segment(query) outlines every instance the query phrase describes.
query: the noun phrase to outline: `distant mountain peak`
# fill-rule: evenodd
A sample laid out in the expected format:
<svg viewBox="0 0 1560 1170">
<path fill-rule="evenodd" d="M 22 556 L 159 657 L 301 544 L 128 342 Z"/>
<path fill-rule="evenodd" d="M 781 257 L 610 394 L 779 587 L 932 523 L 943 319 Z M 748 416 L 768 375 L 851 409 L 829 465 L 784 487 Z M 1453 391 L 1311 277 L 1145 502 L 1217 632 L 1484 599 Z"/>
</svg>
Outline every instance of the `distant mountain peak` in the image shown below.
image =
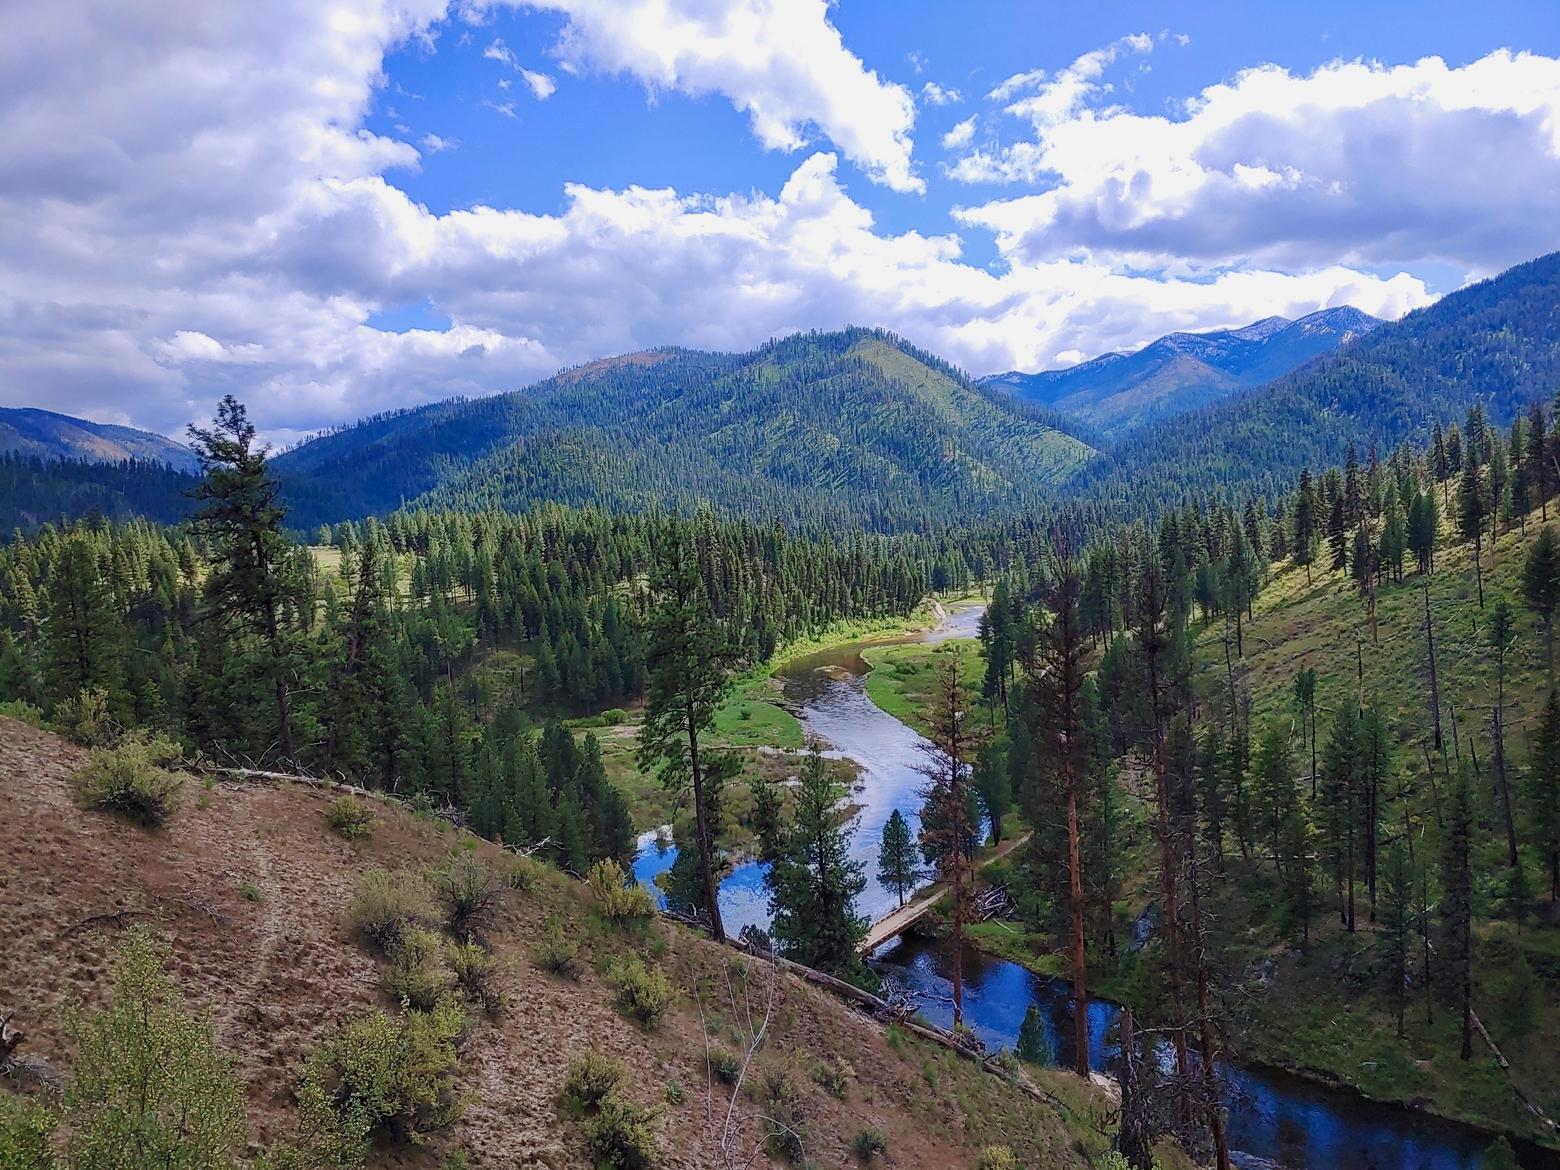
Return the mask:
<svg viewBox="0 0 1560 1170">
<path fill-rule="evenodd" d="M 198 465 L 194 453 L 184 445 L 158 434 L 120 425 L 98 423 L 38 408 L 0 408 L 0 453 L 17 453 L 51 459 L 67 459 L 80 462 L 120 463 L 132 459 L 160 462 L 181 471 L 194 471 Z"/>
<path fill-rule="evenodd" d="M 1109 353 L 1065 369 L 1029 374 L 1014 372 L 995 375 L 981 381 L 1015 396 L 1073 416 L 1109 435 L 1120 433 L 1147 422 L 1191 410 L 1278 377 L 1373 330 L 1381 321 L 1349 305 L 1315 311 L 1294 321 L 1275 314 L 1237 329 L 1169 333 L 1129 354 Z"/>
</svg>

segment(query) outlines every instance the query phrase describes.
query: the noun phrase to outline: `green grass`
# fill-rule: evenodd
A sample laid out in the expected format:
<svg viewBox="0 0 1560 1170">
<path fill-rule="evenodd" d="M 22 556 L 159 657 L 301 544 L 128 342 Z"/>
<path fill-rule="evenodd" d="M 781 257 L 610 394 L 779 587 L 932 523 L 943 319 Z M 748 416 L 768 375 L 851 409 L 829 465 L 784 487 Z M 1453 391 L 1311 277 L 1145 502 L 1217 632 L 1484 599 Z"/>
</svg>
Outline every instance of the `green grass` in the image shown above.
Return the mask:
<svg viewBox="0 0 1560 1170">
<path fill-rule="evenodd" d="M 872 668 L 866 679 L 866 693 L 878 707 L 904 722 L 923 735 L 929 735 L 936 701 L 936 686 L 940 672 L 951 660 L 957 662 L 965 710 L 985 709 L 978 693 L 985 668 L 980 644 L 973 640 L 958 639 L 933 644 L 917 643 L 867 648 L 863 656 Z"/>
</svg>

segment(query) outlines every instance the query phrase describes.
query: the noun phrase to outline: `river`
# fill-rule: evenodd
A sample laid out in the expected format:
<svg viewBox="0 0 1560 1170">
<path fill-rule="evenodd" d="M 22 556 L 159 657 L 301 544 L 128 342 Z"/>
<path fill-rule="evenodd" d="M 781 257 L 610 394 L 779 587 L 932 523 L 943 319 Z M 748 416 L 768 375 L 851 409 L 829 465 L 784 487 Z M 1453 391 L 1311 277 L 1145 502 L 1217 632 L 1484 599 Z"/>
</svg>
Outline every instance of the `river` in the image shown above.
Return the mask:
<svg viewBox="0 0 1560 1170">
<path fill-rule="evenodd" d="M 1491 1137 L 1481 1131 L 1402 1107 L 1377 1103 L 1270 1069 L 1227 1062 L 1220 1066 L 1220 1080 L 1229 1112 L 1229 1139 L 1235 1164 L 1257 1170 L 1479 1170 Z M 866 695 L 864 649 L 875 645 L 974 637 L 980 609 L 955 610 L 934 631 L 836 647 L 788 662 L 778 675 L 786 697 L 797 706 L 804 729 L 859 765 L 861 777 L 853 799 L 859 807 L 851 853 L 864 862 L 868 884 L 857 906 L 872 920 L 896 906 L 895 896 L 876 881 L 876 859 L 884 824 L 897 807 L 916 826 L 922 739 L 912 729 L 877 706 Z M 990 1047 L 1012 1046 L 1030 1002 L 1042 1006 L 1059 1060 L 1070 1063 L 1072 1039 L 1067 985 L 968 947 L 965 957 L 965 1020 Z M 873 959 L 880 973 L 917 994 L 923 1015 L 944 1027 L 951 1023 L 950 951 L 947 942 L 909 937 L 886 944 Z M 727 929 L 734 933 L 747 925 L 767 926 L 769 918 L 761 864 L 741 864 L 722 882 L 719 898 Z M 1119 1053 L 1113 1042 L 1116 1006 L 1098 1000 L 1090 1004 L 1090 1064 L 1108 1070 Z M 634 874 L 647 885 L 670 865 L 676 850 L 659 848 L 654 833 L 644 835 Z M 1560 1155 L 1524 1145 L 1518 1149 L 1521 1163 L 1532 1170 L 1560 1170 Z"/>
</svg>

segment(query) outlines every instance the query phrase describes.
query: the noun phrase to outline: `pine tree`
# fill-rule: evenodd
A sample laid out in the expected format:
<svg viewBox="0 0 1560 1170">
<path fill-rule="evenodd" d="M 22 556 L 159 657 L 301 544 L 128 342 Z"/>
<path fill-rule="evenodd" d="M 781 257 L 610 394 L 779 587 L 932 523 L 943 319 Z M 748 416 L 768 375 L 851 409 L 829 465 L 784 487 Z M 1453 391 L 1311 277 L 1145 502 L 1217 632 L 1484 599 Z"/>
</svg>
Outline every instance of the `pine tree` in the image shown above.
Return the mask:
<svg viewBox="0 0 1560 1170">
<path fill-rule="evenodd" d="M 862 863 L 850 855 L 849 843 L 854 821 L 841 821 L 836 811 L 845 787 L 830 774 L 817 743 L 812 745 L 802 771 L 793 818 L 781 854 L 769 871 L 771 931 L 789 959 L 858 983 L 869 977 L 858 948 L 867 931 L 868 921 L 856 912 L 855 901 L 866 885 Z"/>
<path fill-rule="evenodd" d="M 232 620 L 263 640 L 265 657 L 261 670 L 272 686 L 275 704 L 275 731 L 284 761 L 296 760 L 291 677 L 293 665 L 285 637 L 282 611 L 291 588 L 286 574 L 292 548 L 282 528 L 284 513 L 278 499 L 278 486 L 268 473 L 266 445 L 256 446 L 257 433 L 243 406 L 230 394 L 222 399 L 212 428 L 189 427 L 190 438 L 205 479 L 192 493 L 199 506 L 191 519 L 192 527 L 209 542 L 212 563 L 205 583 L 206 619 L 223 625 Z"/>
<path fill-rule="evenodd" d="M 879 851 L 879 865 L 877 877 L 880 884 L 895 893 L 900 909 L 904 906 L 906 893 L 914 889 L 924 877 L 918 854 L 907 821 L 899 810 L 895 809 L 885 824 Z"/>
<path fill-rule="evenodd" d="M 1472 542 L 1474 546 L 1478 599 L 1480 609 L 1484 606 L 1481 553 L 1483 527 L 1488 511 L 1485 489 L 1478 462 L 1471 455 L 1464 462 L 1462 476 L 1459 484 L 1458 507 L 1459 531 L 1463 538 Z"/>
<path fill-rule="evenodd" d="M 1291 556 L 1295 564 L 1304 566 L 1307 574 L 1307 583 L 1311 584 L 1311 570 L 1319 537 L 1320 520 L 1314 484 L 1309 469 L 1305 469 L 1301 472 L 1294 505 L 1294 532 Z"/>
<path fill-rule="evenodd" d="M 1527 471 L 1531 498 L 1535 498 L 1540 505 L 1542 522 L 1547 525 L 1547 503 L 1553 489 L 1553 473 L 1547 457 L 1548 444 L 1546 430 L 1546 418 L 1542 405 L 1536 401 L 1530 406 L 1525 434 L 1526 449 L 1524 460 Z"/>
<path fill-rule="evenodd" d="M 1005 753 L 996 744 L 987 744 L 979 753 L 972 780 L 990 826 L 990 843 L 998 846 L 1002 840 L 1003 822 L 1013 802 L 1013 793 Z"/>
<path fill-rule="evenodd" d="M 1461 1021 L 1460 1059 L 1468 1062 L 1472 1057 L 1472 960 L 1471 947 L 1472 879 L 1470 861 L 1472 829 L 1472 806 L 1467 766 L 1461 769 L 1452 792 L 1441 864 L 1441 883 L 1442 953 Z"/>
<path fill-rule="evenodd" d="M 84 690 L 117 690 L 119 671 L 116 632 L 118 628 L 111 593 L 101 573 L 93 538 L 84 532 L 72 532 L 62 542 L 54 562 L 46 619 L 43 623 L 44 682 L 50 697 L 56 701 L 76 698 Z"/>
<path fill-rule="evenodd" d="M 1413 897 L 1412 879 L 1406 848 L 1400 841 L 1389 850 L 1384 876 L 1382 906 L 1382 926 L 1388 954 L 1388 978 L 1396 1021 L 1396 1034 L 1400 1040 L 1405 1036 L 1405 1015 L 1407 1003 L 1408 959 L 1412 943 Z"/>
<path fill-rule="evenodd" d="M 713 727 L 714 713 L 729 692 L 730 644 L 717 623 L 692 544 L 681 528 L 673 525 L 663 532 L 656 553 L 652 592 L 656 607 L 649 624 L 647 703 L 639 740 L 639 763 L 645 770 L 658 769 L 662 784 L 680 798 L 691 793 L 702 905 L 717 941 L 725 937 L 719 908 L 714 814 L 724 782 L 737 772 L 736 757 L 728 751 L 711 751 L 699 742 Z"/>
<path fill-rule="evenodd" d="M 1439 527 L 1439 511 L 1433 492 L 1415 492 L 1410 500 L 1407 519 L 1406 538 L 1407 547 L 1414 557 L 1418 571 L 1422 573 L 1432 570 Z"/>
<path fill-rule="evenodd" d="M 1497 787 L 1501 802 L 1508 847 L 1508 867 L 1518 866 L 1518 849 L 1512 795 L 1507 771 L 1504 744 L 1504 702 L 1507 658 L 1515 638 L 1514 614 L 1509 603 L 1503 596 L 1495 603 L 1486 627 L 1486 637 L 1496 660 L 1497 693 L 1492 718 Z"/>
<path fill-rule="evenodd" d="M 1330 569 L 1334 572 L 1344 571 L 1347 566 L 1348 542 L 1348 529 L 1344 499 L 1341 493 L 1333 499 L 1326 526 L 1330 553 Z"/>
<path fill-rule="evenodd" d="M 1522 577 L 1523 596 L 1527 604 L 1539 618 L 1544 628 L 1547 689 L 1554 690 L 1553 630 L 1555 610 L 1560 604 L 1560 542 L 1551 526 L 1546 523 L 1540 530 L 1530 547 L 1524 565 Z"/>
<path fill-rule="evenodd" d="M 1529 801 L 1533 839 L 1549 879 L 1551 902 L 1560 902 L 1560 698 L 1552 690 L 1545 706 L 1541 723 L 1533 744 L 1529 778 Z"/>
</svg>

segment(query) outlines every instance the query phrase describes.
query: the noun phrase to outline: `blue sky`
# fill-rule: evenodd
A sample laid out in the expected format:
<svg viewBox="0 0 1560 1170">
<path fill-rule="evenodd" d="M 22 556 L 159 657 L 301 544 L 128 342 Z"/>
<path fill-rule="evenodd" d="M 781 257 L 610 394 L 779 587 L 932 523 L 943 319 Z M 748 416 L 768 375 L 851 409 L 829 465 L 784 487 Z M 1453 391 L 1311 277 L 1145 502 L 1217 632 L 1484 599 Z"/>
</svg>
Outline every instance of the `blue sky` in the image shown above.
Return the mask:
<svg viewBox="0 0 1560 1170">
<path fill-rule="evenodd" d="M 513 388 L 592 357 L 665 343 L 742 349 L 794 328 L 885 325 L 977 372 L 1061 365 L 1180 328 L 1212 328 L 1345 303 L 1394 317 L 1467 281 L 1560 246 L 1560 5 L 1550 2 L 1047 4 L 989 0 L 546 0 L 524 5 L 476 0 L 282 0 L 263 6 L 178 0 L 140 11 L 102 0 L 64 0 L 49 10 L 0 12 L 0 146 L 13 162 L 0 193 L 0 403 L 37 405 L 168 431 L 206 415 L 221 392 L 244 396 L 267 433 L 284 440 L 376 410 Z"/>
</svg>

